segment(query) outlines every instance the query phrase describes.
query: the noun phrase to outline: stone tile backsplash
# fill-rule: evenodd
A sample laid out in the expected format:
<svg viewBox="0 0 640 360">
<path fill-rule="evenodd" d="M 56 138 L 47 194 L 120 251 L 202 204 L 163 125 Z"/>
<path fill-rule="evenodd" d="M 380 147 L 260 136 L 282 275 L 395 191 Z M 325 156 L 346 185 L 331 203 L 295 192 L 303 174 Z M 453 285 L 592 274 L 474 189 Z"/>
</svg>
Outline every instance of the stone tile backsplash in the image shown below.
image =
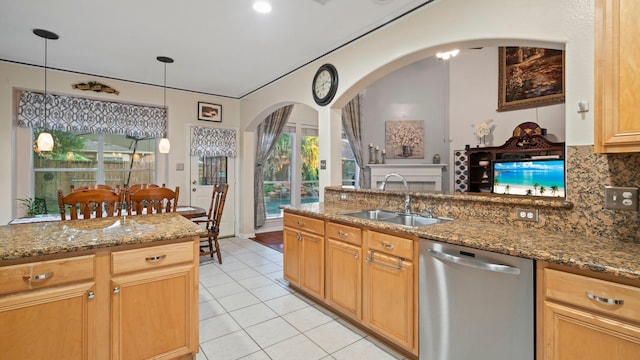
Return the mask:
<svg viewBox="0 0 640 360">
<path fill-rule="evenodd" d="M 567 201 L 574 205 L 570 208 L 560 200 L 548 198 L 529 198 L 514 196 L 494 196 L 483 194 L 466 194 L 412 193 L 412 212 L 420 213 L 430 209 L 436 216 L 444 216 L 462 220 L 473 218 L 496 224 L 512 224 L 520 228 L 542 228 L 555 231 L 568 232 L 588 236 L 598 236 L 625 241 L 632 241 L 640 243 L 640 213 L 636 211 L 610 210 L 604 208 L 604 185 L 640 187 L 640 154 L 604 155 L 593 153 L 593 146 L 568 146 L 567 151 L 566 175 Z M 404 197 L 400 192 L 385 193 L 375 190 L 351 190 L 338 187 L 325 188 L 325 203 L 342 202 L 340 195 L 346 192 L 349 202 L 363 208 L 382 208 L 394 210 L 401 210 Z M 515 221 L 516 208 L 538 209 L 540 222 Z"/>
</svg>

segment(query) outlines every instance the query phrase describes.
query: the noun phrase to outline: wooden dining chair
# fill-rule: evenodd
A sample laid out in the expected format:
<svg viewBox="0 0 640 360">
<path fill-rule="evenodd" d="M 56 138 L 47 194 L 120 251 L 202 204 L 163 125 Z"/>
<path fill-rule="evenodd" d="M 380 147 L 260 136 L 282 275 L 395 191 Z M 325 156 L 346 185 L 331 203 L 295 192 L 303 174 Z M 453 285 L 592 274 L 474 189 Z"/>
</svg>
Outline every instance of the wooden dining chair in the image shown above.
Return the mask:
<svg viewBox="0 0 640 360">
<path fill-rule="evenodd" d="M 92 185 L 87 185 L 81 186 L 77 188 L 76 189 L 74 185 L 70 185 L 70 191 L 72 192 L 82 190 L 98 189 L 102 189 L 116 191 L 120 192 L 120 186 L 118 185 L 117 184 L 115 188 L 111 186 L 104 184 L 96 184 Z"/>
<path fill-rule="evenodd" d="M 200 255 L 203 256 L 210 255 L 213 259 L 213 254 L 217 255 L 218 262 L 222 264 L 221 254 L 218 239 L 220 223 L 223 212 L 225 202 L 228 189 L 228 184 L 217 184 L 213 186 L 213 191 L 207 217 L 199 219 L 198 218 L 191 220 L 198 224 L 206 227 L 207 233 L 200 236 Z"/>
<path fill-rule="evenodd" d="M 179 187 L 176 187 L 175 191 L 165 187 L 146 187 L 133 192 L 129 190 L 125 191 L 126 205 L 130 215 L 136 215 L 169 212 L 176 212 L 179 196 Z"/>
<path fill-rule="evenodd" d="M 70 219 L 74 220 L 80 218 L 79 215 L 84 219 L 120 216 L 122 211 L 122 192 L 104 189 L 86 189 L 74 191 L 65 196 L 61 190 L 58 190 L 58 205 L 62 221 L 67 220 L 67 209 L 68 207 Z"/>
<path fill-rule="evenodd" d="M 165 184 L 160 185 L 149 183 L 144 183 L 140 184 L 134 184 L 127 187 L 127 191 L 131 193 L 135 192 L 142 189 L 151 188 L 165 187 Z"/>
</svg>

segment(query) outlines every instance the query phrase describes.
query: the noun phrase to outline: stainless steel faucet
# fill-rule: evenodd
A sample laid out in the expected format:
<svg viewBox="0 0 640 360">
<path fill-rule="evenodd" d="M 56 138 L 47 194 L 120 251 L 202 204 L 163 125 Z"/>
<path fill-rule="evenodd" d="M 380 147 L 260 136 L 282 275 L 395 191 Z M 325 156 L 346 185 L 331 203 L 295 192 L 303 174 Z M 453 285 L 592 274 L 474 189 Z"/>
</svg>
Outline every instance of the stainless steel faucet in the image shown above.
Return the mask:
<svg viewBox="0 0 640 360">
<path fill-rule="evenodd" d="M 401 179 L 404 187 L 405 189 L 405 196 L 403 208 L 404 208 L 404 213 L 409 214 L 410 212 L 410 203 L 411 199 L 410 199 L 408 183 L 404 177 L 398 173 L 394 172 L 386 174 L 379 188 L 380 190 L 384 191 L 387 183 L 387 180 L 391 177 L 397 177 Z"/>
</svg>

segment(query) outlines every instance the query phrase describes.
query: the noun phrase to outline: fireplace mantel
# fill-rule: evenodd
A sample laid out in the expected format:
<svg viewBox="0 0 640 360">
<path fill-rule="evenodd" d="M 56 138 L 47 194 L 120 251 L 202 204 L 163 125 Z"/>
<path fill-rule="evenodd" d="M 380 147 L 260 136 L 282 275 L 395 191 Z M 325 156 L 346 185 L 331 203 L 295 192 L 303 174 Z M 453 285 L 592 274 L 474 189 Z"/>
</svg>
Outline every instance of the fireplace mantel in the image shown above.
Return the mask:
<svg viewBox="0 0 640 360">
<path fill-rule="evenodd" d="M 370 180 L 371 188 L 377 188 L 384 179 L 385 175 L 392 172 L 396 172 L 406 178 L 410 191 L 442 191 L 443 172 L 446 168 L 446 164 L 368 164 L 370 171 Z M 392 177 L 388 179 L 386 189 L 402 189 L 402 183 L 400 179 L 396 177 Z"/>
</svg>

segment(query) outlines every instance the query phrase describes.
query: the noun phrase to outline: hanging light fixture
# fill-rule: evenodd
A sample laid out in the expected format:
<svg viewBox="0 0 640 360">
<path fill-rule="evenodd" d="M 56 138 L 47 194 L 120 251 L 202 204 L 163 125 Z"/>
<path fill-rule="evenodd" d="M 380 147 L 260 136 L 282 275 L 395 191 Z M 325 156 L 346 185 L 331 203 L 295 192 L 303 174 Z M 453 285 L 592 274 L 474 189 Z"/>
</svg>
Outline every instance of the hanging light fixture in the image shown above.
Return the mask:
<svg viewBox="0 0 640 360">
<path fill-rule="evenodd" d="M 164 88 L 163 86 L 164 94 L 164 99 L 163 104 L 165 109 L 165 113 L 167 113 L 166 102 L 166 64 L 175 62 L 173 59 L 168 57 L 162 56 L 157 56 L 157 60 L 164 63 Z M 170 149 L 170 144 L 169 140 L 166 136 L 166 131 L 164 137 L 160 139 L 160 141 L 158 145 L 158 149 L 160 153 L 165 153 L 163 154 L 169 153 Z"/>
<path fill-rule="evenodd" d="M 40 29 L 34 29 L 33 33 L 38 36 L 45 39 L 45 43 L 44 82 L 44 128 L 47 128 L 47 59 L 47 46 L 48 40 L 56 40 L 60 37 L 58 35 L 52 32 L 46 30 Z M 52 136 L 49 132 L 44 131 L 39 134 L 37 141 L 37 145 L 38 151 L 52 151 L 54 144 L 54 140 Z"/>
</svg>

